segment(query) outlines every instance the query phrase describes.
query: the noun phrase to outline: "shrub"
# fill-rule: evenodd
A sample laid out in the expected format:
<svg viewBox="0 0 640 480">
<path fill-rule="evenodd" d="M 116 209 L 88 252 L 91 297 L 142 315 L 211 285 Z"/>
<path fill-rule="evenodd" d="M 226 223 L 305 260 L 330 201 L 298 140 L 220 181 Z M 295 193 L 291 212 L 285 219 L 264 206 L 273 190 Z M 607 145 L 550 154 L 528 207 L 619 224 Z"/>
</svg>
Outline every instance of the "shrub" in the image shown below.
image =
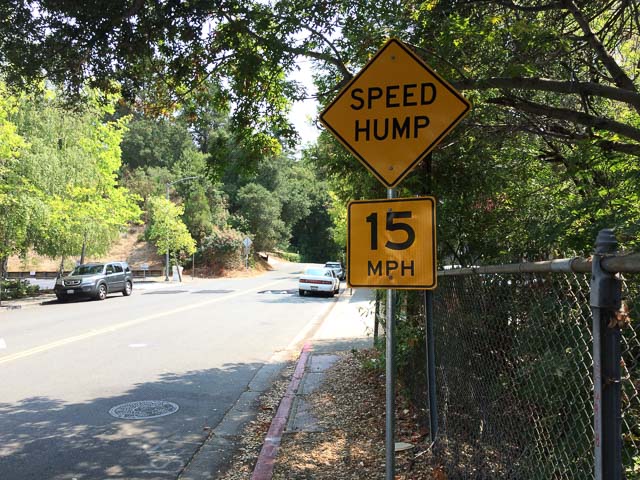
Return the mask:
<svg viewBox="0 0 640 480">
<path fill-rule="evenodd" d="M 15 279 L 2 280 L 2 299 L 14 299 L 23 298 L 29 296 L 33 296 L 39 293 L 39 285 L 32 285 L 26 280 Z"/>
<path fill-rule="evenodd" d="M 242 232 L 232 229 L 216 229 L 208 236 L 203 239 L 202 246 L 202 254 L 204 262 L 216 271 L 238 269 L 243 267 L 242 242 L 245 236 Z"/>
<path fill-rule="evenodd" d="M 274 253 L 278 256 L 282 258 L 287 261 L 292 262 L 299 263 L 300 261 L 300 254 L 291 252 L 278 251 Z"/>
</svg>

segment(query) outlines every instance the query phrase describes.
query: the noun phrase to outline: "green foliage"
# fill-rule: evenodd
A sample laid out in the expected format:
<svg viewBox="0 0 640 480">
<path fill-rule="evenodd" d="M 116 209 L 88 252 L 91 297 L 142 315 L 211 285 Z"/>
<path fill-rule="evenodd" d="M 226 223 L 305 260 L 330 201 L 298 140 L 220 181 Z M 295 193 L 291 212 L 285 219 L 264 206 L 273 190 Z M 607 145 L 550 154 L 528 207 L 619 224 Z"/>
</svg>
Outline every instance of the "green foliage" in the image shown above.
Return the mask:
<svg viewBox="0 0 640 480">
<path fill-rule="evenodd" d="M 20 161 L 5 162 L 6 188 L 11 188 L 12 193 L 10 201 L 0 201 L 4 207 L 4 234 L 8 253 L 24 252 L 32 246 L 38 252 L 52 257 L 78 255 L 85 246 L 87 254 L 100 254 L 106 251 L 121 229 L 141 215 L 135 197 L 117 184 L 116 173 L 120 167 L 120 146 L 125 120 L 105 121 L 106 117 L 113 113 L 113 98 L 101 96 L 98 92 L 87 91 L 84 103 L 73 111 L 68 111 L 55 90 L 42 89 L 32 94 L 13 97 L 5 118 L 14 126 L 10 129 L 25 140 L 20 155 Z"/>
<path fill-rule="evenodd" d="M 202 257 L 204 262 L 216 271 L 221 271 L 241 268 L 243 265 L 243 246 L 242 242 L 246 235 L 239 231 L 229 228 L 222 230 L 216 228 L 209 236 L 205 237 L 202 243 Z"/>
<path fill-rule="evenodd" d="M 248 230 L 255 235 L 253 247 L 257 251 L 270 251 L 279 246 L 286 245 L 288 241 L 288 235 L 285 223 L 281 218 L 282 205 L 279 199 L 260 184 L 250 183 L 241 188 L 237 193 L 238 210 L 247 223 Z"/>
<path fill-rule="evenodd" d="M 122 164 L 132 170 L 139 168 L 161 167 L 169 169 L 180 160 L 184 153 L 190 149 L 195 149 L 192 138 L 185 125 L 172 119 L 161 118 L 157 120 L 142 117 L 134 119 L 129 123 L 127 131 L 122 140 Z"/>
<path fill-rule="evenodd" d="M 2 297 L 3 300 L 12 299 L 16 299 L 38 295 L 40 290 L 38 285 L 31 285 L 27 280 L 13 279 L 9 279 L 7 280 L 0 280 L 1 285 Z"/>
<path fill-rule="evenodd" d="M 183 207 L 175 205 L 171 201 L 161 197 L 154 197 L 149 200 L 150 212 L 150 224 L 148 228 L 147 236 L 156 246 L 159 254 L 163 255 L 168 252 L 177 257 L 187 257 L 194 253 L 196 249 L 195 242 L 180 217 L 184 211 Z"/>
<path fill-rule="evenodd" d="M 9 116 L 15 113 L 16 105 L 16 99 L 8 95 L 4 85 L 0 83 L 0 265 L 10 255 L 23 251 L 25 247 L 31 208 L 29 197 L 30 186 L 27 178 L 18 171 L 19 162 L 21 155 L 27 147 L 25 139 L 18 133 L 16 125 L 10 121 Z"/>
<path fill-rule="evenodd" d="M 212 255 L 221 254 L 226 254 L 240 251 L 243 246 L 242 240 L 247 236 L 241 232 L 232 229 L 220 230 L 217 229 L 204 239 L 202 246 L 206 250 L 210 250 Z"/>
<path fill-rule="evenodd" d="M 298 263 L 301 261 L 301 255 L 297 253 L 293 252 L 289 252 L 277 250 L 275 254 L 280 257 L 287 261 L 291 262 Z"/>
</svg>

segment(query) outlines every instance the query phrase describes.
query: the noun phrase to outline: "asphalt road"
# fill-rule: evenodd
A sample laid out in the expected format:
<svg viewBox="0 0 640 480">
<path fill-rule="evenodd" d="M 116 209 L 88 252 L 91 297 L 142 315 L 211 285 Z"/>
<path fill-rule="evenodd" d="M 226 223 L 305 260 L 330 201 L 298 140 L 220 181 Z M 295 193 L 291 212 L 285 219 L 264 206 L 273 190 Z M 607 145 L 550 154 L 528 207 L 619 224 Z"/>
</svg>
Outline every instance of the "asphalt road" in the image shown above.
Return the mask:
<svg viewBox="0 0 640 480">
<path fill-rule="evenodd" d="M 199 280 L 181 284 L 162 284 L 135 290 L 132 296 L 111 295 L 104 301 L 76 301 L 64 304 L 54 303 L 0 312 L 0 480 L 70 480 L 116 478 L 124 479 L 177 478 L 212 431 L 245 391 L 260 368 L 274 362 L 275 355 L 299 342 L 310 324 L 330 309 L 333 299 L 297 296 L 297 275 L 302 266 L 291 264 L 255 278 Z"/>
</svg>

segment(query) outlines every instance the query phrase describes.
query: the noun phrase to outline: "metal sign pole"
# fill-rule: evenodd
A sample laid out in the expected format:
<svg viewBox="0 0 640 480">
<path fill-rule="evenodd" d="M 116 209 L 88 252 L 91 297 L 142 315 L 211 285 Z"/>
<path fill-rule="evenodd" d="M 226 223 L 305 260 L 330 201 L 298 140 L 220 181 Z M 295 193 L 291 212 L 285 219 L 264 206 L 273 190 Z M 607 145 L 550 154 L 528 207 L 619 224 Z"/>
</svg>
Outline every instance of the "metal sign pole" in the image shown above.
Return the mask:
<svg viewBox="0 0 640 480">
<path fill-rule="evenodd" d="M 394 353 L 395 341 L 394 335 L 395 325 L 395 297 L 393 289 L 387 289 L 386 316 L 386 372 L 385 376 L 386 382 L 386 428 L 385 437 L 386 459 L 386 480 L 394 480 L 395 474 L 395 357 Z M 387 192 L 387 198 L 394 198 L 395 194 L 394 189 L 389 188 Z"/>
</svg>

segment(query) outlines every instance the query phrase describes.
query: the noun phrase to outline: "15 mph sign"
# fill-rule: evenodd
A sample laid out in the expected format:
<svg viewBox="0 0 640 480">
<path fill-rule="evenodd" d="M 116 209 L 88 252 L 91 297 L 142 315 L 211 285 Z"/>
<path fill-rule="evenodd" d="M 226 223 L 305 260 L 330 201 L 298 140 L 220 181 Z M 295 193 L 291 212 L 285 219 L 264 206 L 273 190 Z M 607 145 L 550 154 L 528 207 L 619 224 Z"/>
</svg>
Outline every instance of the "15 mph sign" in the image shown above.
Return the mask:
<svg viewBox="0 0 640 480">
<path fill-rule="evenodd" d="M 435 201 L 433 197 L 418 197 L 414 198 L 354 201 L 348 204 L 347 281 L 351 287 L 366 287 L 416 289 L 435 289 L 436 282 Z"/>
<path fill-rule="evenodd" d="M 346 86 L 320 116 L 322 122 L 386 187 L 393 188 L 460 122 L 470 109 L 470 103 L 399 40 L 391 39 L 379 51 Z"/>
</svg>

